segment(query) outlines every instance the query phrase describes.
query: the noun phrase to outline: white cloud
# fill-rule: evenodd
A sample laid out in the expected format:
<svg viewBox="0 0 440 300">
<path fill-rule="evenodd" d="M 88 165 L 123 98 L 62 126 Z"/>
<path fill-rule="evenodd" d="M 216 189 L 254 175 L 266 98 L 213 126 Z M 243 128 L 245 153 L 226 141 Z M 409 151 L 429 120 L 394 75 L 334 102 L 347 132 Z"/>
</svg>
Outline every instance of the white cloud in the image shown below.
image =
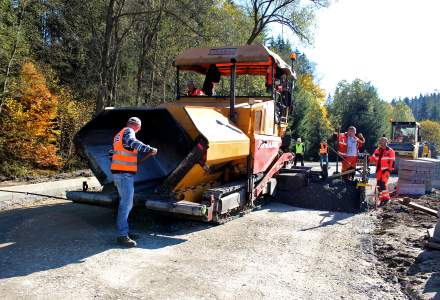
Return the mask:
<svg viewBox="0 0 440 300">
<path fill-rule="evenodd" d="M 378 89 L 381 96 L 386 100 L 390 100 L 395 97 L 415 96 L 421 93 L 428 93 L 440 88 L 440 43 L 438 33 L 440 26 L 440 19 L 437 15 L 440 11 L 440 0 L 339 0 L 331 5 L 328 9 L 321 10 L 318 14 L 318 27 L 316 35 L 314 48 L 302 48 L 309 58 L 317 64 L 317 70 L 321 85 L 329 92 L 333 93 L 335 86 L 340 80 L 345 79 L 350 81 L 357 78 L 372 82 Z M 276 25 L 272 30 L 277 34 L 281 32 L 280 27 Z M 291 36 L 285 27 L 283 31 L 285 38 Z"/>
</svg>

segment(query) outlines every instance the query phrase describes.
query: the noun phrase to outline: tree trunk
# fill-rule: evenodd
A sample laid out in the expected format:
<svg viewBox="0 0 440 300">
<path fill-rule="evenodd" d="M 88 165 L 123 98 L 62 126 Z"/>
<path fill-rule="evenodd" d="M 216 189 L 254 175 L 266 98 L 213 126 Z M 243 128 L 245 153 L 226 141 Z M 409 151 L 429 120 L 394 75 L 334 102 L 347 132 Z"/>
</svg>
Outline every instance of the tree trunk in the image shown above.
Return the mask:
<svg viewBox="0 0 440 300">
<path fill-rule="evenodd" d="M 157 53 L 157 47 L 155 47 L 154 50 L 154 54 L 152 63 L 151 74 L 150 82 L 151 82 L 150 92 L 149 103 L 151 103 L 154 95 L 154 89 L 155 71 L 156 68 L 155 68 Z M 157 39 L 156 37 L 156 41 L 157 43 Z"/>
<path fill-rule="evenodd" d="M 8 78 L 10 74 L 12 66 L 13 61 L 15 58 L 16 53 L 19 41 L 20 33 L 21 33 L 22 21 L 23 21 L 26 2 L 23 2 L 21 6 L 20 12 L 18 16 L 18 19 L 17 30 L 13 46 L 10 57 L 8 63 L 5 75 L 5 80 L 4 80 L 2 92 L 6 94 L 7 88 Z"/>
<path fill-rule="evenodd" d="M 142 87 L 142 83 L 144 76 L 145 63 L 147 54 L 151 49 L 153 44 L 153 40 L 155 37 L 157 41 L 157 34 L 160 29 L 160 23 L 165 2 L 161 1 L 161 6 L 152 28 L 145 26 L 143 30 L 144 30 L 142 37 L 142 50 L 139 57 L 139 60 L 137 76 L 137 88 L 136 95 L 137 105 L 140 106 L 142 102 L 141 91 Z M 154 70 L 154 65 L 153 68 Z"/>
<path fill-rule="evenodd" d="M 251 34 L 246 43 L 247 45 L 251 45 L 261 31 L 258 24 L 255 24 Z"/>
<path fill-rule="evenodd" d="M 111 93 L 111 90 L 109 90 L 109 82 L 111 74 L 110 57 L 110 51 L 112 43 L 112 35 L 114 24 L 114 12 L 116 0 L 110 0 L 107 8 L 106 25 L 104 38 L 104 42 L 102 46 L 101 56 L 100 77 L 99 91 L 96 103 L 96 108 L 95 113 L 97 114 L 103 110 L 108 103 L 109 97 Z"/>
<path fill-rule="evenodd" d="M 148 32 L 148 28 L 144 26 L 144 31 L 142 37 L 142 49 L 139 57 L 138 65 L 137 78 L 136 103 L 138 107 L 139 106 L 141 105 L 141 96 L 142 82 L 144 77 L 144 73 L 145 63 L 147 51 L 147 43 L 146 43 Z"/>
<path fill-rule="evenodd" d="M 163 97 L 161 102 L 163 103 L 165 102 L 166 92 L 166 74 L 165 72 L 163 79 L 164 77 L 163 82 Z"/>
</svg>

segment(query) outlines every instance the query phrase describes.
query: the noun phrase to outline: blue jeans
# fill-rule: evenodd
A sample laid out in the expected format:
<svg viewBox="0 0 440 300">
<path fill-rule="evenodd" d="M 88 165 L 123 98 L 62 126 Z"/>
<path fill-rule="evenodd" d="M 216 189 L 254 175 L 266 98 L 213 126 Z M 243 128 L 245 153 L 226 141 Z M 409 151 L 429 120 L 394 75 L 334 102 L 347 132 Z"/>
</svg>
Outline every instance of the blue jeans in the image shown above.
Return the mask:
<svg viewBox="0 0 440 300">
<path fill-rule="evenodd" d="M 128 217 L 133 206 L 134 186 L 134 174 L 128 173 L 118 173 L 113 175 L 113 179 L 119 194 L 119 203 L 117 219 L 117 228 L 119 236 L 127 236 L 129 231 Z"/>
<path fill-rule="evenodd" d="M 326 155 L 320 155 L 320 165 L 321 169 L 323 167 L 323 163 L 325 163 L 328 168 L 328 154 Z"/>
</svg>

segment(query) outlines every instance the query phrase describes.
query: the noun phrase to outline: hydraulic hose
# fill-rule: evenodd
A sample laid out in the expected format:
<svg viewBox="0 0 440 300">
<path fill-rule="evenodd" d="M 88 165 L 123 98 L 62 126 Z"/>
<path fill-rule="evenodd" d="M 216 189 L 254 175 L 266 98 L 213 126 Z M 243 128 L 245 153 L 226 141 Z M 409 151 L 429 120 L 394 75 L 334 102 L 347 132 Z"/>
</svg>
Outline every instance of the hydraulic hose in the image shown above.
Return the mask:
<svg viewBox="0 0 440 300">
<path fill-rule="evenodd" d="M 50 198 L 66 200 L 68 200 L 67 198 L 63 197 L 49 195 L 45 194 L 35 193 L 30 192 L 16 191 L 6 190 L 0 189 L 0 192 L 16 193 L 21 194 L 31 195 L 36 196 Z"/>
</svg>

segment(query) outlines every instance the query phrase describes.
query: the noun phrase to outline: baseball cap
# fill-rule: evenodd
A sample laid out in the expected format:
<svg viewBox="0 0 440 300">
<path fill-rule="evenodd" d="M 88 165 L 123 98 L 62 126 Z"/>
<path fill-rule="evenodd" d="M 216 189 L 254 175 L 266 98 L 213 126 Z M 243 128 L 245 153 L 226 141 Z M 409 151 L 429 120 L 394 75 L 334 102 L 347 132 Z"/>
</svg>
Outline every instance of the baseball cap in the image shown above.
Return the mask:
<svg viewBox="0 0 440 300">
<path fill-rule="evenodd" d="M 130 124 L 136 124 L 140 126 L 141 126 L 141 120 L 139 118 L 135 117 L 130 117 L 127 123 Z"/>
</svg>

